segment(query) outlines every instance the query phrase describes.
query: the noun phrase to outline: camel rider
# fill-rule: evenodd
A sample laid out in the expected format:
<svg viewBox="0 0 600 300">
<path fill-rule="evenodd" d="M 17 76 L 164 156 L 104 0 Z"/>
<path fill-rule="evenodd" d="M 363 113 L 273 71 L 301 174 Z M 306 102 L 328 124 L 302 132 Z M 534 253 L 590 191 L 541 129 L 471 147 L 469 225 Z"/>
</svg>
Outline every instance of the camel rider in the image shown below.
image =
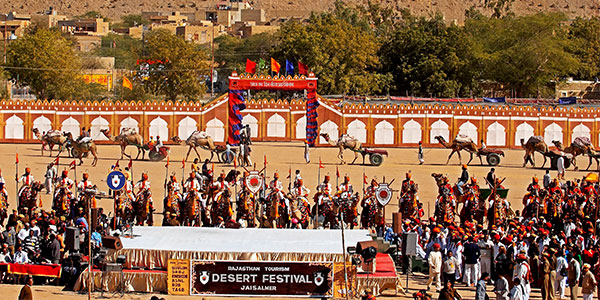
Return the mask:
<svg viewBox="0 0 600 300">
<path fill-rule="evenodd" d="M 283 190 L 283 185 L 281 181 L 280 182 L 278 173 L 274 173 L 273 178 L 273 179 L 269 184 L 270 194 L 275 193 L 279 200 L 280 200 L 284 199 Z"/>
<path fill-rule="evenodd" d="M 414 182 L 412 179 L 412 175 L 410 171 L 405 174 L 405 178 L 402 182 L 400 198 L 401 203 L 399 204 L 401 205 L 410 198 L 409 194 L 412 192 L 415 194 L 414 199 L 416 204 L 418 201 L 418 197 L 416 194 L 416 187 Z"/>
<path fill-rule="evenodd" d="M 200 184 L 196 178 L 196 173 L 194 172 L 190 172 L 189 177 L 185 182 L 184 185 L 184 199 L 187 199 L 190 193 L 192 192 L 196 192 L 196 194 L 199 198 L 199 195 L 197 194 L 200 189 Z"/>
<path fill-rule="evenodd" d="M 8 193 L 6 189 L 6 185 L 5 180 L 1 173 L 1 169 L 0 171 L 0 192 L 4 197 L 4 198 L 7 202 L 8 198 Z M 2 206 L 0 203 L 0 207 Z"/>
<path fill-rule="evenodd" d="M 338 193 L 340 193 L 342 198 L 350 198 L 353 193 L 353 188 L 351 184 L 350 183 L 350 179 L 348 175 L 346 175 L 345 174 L 343 183 L 336 189 L 338 189 Z"/>
<path fill-rule="evenodd" d="M 153 148 L 155 145 L 155 141 L 153 136 L 150 136 L 149 142 L 147 143 L 148 149 L 153 149 Z"/>
<path fill-rule="evenodd" d="M 161 142 L 160 136 L 157 136 L 156 138 L 156 142 L 155 147 L 156 151 L 159 151 L 160 148 L 164 146 L 162 140 Z"/>
<path fill-rule="evenodd" d="M 31 169 L 28 167 L 25 168 L 25 173 L 21 176 L 19 180 L 19 184 L 21 185 L 21 190 L 20 188 L 19 196 L 21 195 L 21 191 L 22 191 L 24 187 L 29 187 L 34 182 L 34 178 L 32 174 L 31 173 Z"/>
<path fill-rule="evenodd" d="M 437 199 L 436 200 L 436 205 L 438 205 L 439 200 L 443 198 L 445 196 L 452 201 L 452 205 L 455 206 L 455 202 L 454 200 L 452 186 L 450 185 L 449 180 L 445 175 L 442 179 L 442 184 L 439 188 L 439 195 Z"/>
<path fill-rule="evenodd" d="M 540 188 L 538 179 L 535 175 L 533 178 L 532 176 L 532 182 L 528 185 L 527 189 L 528 193 L 526 193 L 523 199 L 523 203 L 525 206 L 529 204 L 533 198 L 539 196 L 539 192 Z"/>
<path fill-rule="evenodd" d="M 55 192 L 54 197 L 56 198 L 57 197 L 60 190 L 60 188 L 64 188 L 68 198 L 72 200 L 71 190 L 75 184 L 73 180 L 68 177 L 68 169 L 67 171 L 66 169 L 62 171 L 61 176 L 56 179 L 55 184 Z"/>
<path fill-rule="evenodd" d="M 199 166 L 199 159 L 197 158 L 196 157 L 191 165 L 191 169 L 193 173 L 194 172 L 196 177 L 199 179 L 200 174 L 202 174 L 201 170 Z"/>
<path fill-rule="evenodd" d="M 54 165 L 54 161 L 47 166 L 47 170 L 45 176 L 45 184 L 46 194 L 48 194 L 52 193 L 53 187 L 53 182 L 55 181 L 57 174 L 57 170 L 55 166 Z"/>
<path fill-rule="evenodd" d="M 467 170 L 467 166 L 468 165 L 464 164 L 462 166 L 462 171 L 461 176 L 458 180 L 457 184 L 456 185 L 458 189 L 459 194 L 462 195 L 463 195 L 463 185 L 467 184 L 469 180 L 469 174 Z"/>
<path fill-rule="evenodd" d="M 329 174 L 328 176 L 327 174 L 324 178 L 323 182 L 317 187 L 317 192 L 321 194 L 320 195 L 318 201 L 318 205 L 321 205 L 322 203 L 323 198 L 330 198 L 330 194 L 332 189 L 330 182 L 329 184 L 330 178 Z"/>
</svg>

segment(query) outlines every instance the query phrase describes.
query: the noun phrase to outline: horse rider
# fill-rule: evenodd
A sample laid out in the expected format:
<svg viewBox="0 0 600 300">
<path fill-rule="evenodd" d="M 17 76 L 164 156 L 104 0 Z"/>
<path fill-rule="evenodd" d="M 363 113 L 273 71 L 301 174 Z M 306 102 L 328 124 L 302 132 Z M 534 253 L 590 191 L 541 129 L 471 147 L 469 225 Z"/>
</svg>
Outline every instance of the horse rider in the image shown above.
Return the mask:
<svg viewBox="0 0 600 300">
<path fill-rule="evenodd" d="M 199 192 L 201 187 L 200 184 L 196 178 L 196 173 L 194 172 L 190 172 L 188 179 L 185 181 L 184 186 L 184 194 L 183 199 L 187 199 L 190 193 L 193 192 Z"/>
<path fill-rule="evenodd" d="M 82 176 L 82 180 L 77 184 L 77 188 L 80 193 L 80 198 L 79 200 L 81 201 L 85 193 L 91 193 L 95 194 L 96 192 L 96 188 L 89 179 L 89 174 L 85 171 Z M 94 202 L 92 208 L 95 208 L 96 206 Z"/>
<path fill-rule="evenodd" d="M 341 194 L 342 198 L 349 198 L 353 193 L 353 188 L 351 183 L 350 185 L 350 179 L 348 175 L 346 175 L 345 174 L 343 183 L 337 188 L 339 193 Z"/>
<path fill-rule="evenodd" d="M 46 194 L 51 194 L 53 190 L 53 182 L 56 178 L 57 174 L 57 170 L 54 164 L 54 162 L 51 162 L 47 167 L 46 173 L 45 176 L 45 184 Z"/>
<path fill-rule="evenodd" d="M 459 194 L 462 195 L 464 194 L 463 188 L 463 185 L 467 184 L 469 180 L 469 174 L 467 170 L 467 166 L 468 165 L 464 164 L 462 166 L 462 172 L 460 177 L 456 185 L 458 189 Z"/>
<path fill-rule="evenodd" d="M 72 200 L 71 190 L 75 184 L 73 180 L 68 177 L 68 169 L 67 171 L 66 169 L 62 171 L 61 176 L 56 179 L 55 183 L 55 187 L 61 187 L 64 188 L 68 198 Z M 56 188 L 55 188 L 55 192 L 54 197 L 56 198 L 60 189 Z"/>
<path fill-rule="evenodd" d="M 178 202 L 182 202 L 181 195 L 181 187 L 179 183 L 176 178 L 175 173 L 171 174 L 169 180 L 166 185 L 167 191 L 172 191 Z"/>
<path fill-rule="evenodd" d="M 273 180 L 269 183 L 270 194 L 276 193 L 274 194 L 278 197 L 278 201 L 284 199 L 283 190 L 283 185 L 281 181 L 279 179 L 279 175 L 276 171 L 273 176 Z"/>
<path fill-rule="evenodd" d="M 329 184 L 330 178 L 329 174 L 328 176 L 327 174 L 324 178 L 323 182 L 317 187 L 317 192 L 321 194 L 320 195 L 318 201 L 318 205 L 321 205 L 324 197 L 330 198 L 330 196 L 332 189 L 330 182 Z"/>
<path fill-rule="evenodd" d="M 25 172 L 19 179 L 19 183 L 21 186 L 20 190 L 19 191 L 18 196 L 21 197 L 21 195 L 25 187 L 30 187 L 34 182 L 34 178 L 32 174 L 31 173 L 31 169 L 28 167 L 25 168 Z"/>
<path fill-rule="evenodd" d="M 151 193 L 150 187 L 150 183 L 148 179 L 148 175 L 146 172 L 142 172 L 141 180 L 137 182 L 134 188 L 136 191 L 137 189 L 137 194 L 139 197 L 143 193 L 147 191 L 149 195 L 148 199 L 150 207 L 153 207 L 153 203 Z"/>
<path fill-rule="evenodd" d="M 217 179 L 217 181 L 212 184 L 213 188 L 217 190 L 217 192 L 215 195 L 213 200 L 214 200 L 218 199 L 221 194 L 226 190 L 229 190 L 229 185 L 225 179 L 225 173 L 224 175 L 223 171 Z"/>
<path fill-rule="evenodd" d="M 124 174 L 126 179 L 126 182 L 124 187 L 126 196 L 130 203 L 134 203 L 133 202 L 135 199 L 133 192 L 133 186 L 130 173 L 129 172 L 125 172 Z"/>
<path fill-rule="evenodd" d="M 300 197 L 304 197 L 303 201 L 307 201 L 310 190 L 306 187 L 303 185 L 303 181 L 302 179 L 298 179 L 296 182 L 296 186 L 290 192 L 293 197 L 298 198 Z"/>
</svg>

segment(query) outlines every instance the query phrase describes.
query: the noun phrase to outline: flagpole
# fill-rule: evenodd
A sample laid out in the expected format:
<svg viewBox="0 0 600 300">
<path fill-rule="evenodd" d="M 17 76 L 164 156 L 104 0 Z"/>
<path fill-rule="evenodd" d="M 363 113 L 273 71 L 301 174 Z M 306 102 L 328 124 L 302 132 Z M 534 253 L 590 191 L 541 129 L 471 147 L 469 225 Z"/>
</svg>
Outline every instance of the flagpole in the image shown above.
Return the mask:
<svg viewBox="0 0 600 300">
<path fill-rule="evenodd" d="M 342 240 L 343 260 L 344 275 L 345 285 L 345 295 L 347 300 L 349 299 L 349 288 L 348 284 L 347 265 L 347 256 L 345 242 L 344 226 L 345 228 L 343 210 L 341 210 L 341 232 Z"/>
<path fill-rule="evenodd" d="M 167 162 L 165 166 L 166 170 L 165 174 L 163 194 L 163 199 L 165 199 L 167 195 L 167 182 L 169 166 L 169 159 L 167 156 Z M 183 180 L 183 179 L 184 178 L 180 179 Z M 164 207 L 163 210 L 164 212 Z"/>
</svg>

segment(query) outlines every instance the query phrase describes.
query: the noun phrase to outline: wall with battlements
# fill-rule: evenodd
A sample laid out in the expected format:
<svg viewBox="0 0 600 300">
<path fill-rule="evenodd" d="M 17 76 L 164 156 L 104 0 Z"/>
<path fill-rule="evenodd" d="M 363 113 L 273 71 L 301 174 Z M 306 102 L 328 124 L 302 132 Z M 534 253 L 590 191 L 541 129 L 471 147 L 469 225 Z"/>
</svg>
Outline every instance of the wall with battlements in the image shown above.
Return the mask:
<svg viewBox="0 0 600 300">
<path fill-rule="evenodd" d="M 345 133 L 352 135 L 368 146 L 385 147 L 412 147 L 422 140 L 425 146 L 439 146 L 434 137 L 441 136 L 448 140 L 460 133 L 469 136 L 479 144 L 481 140 L 489 147 L 510 148 L 520 147 L 520 140 L 535 135 L 541 135 L 549 146 L 554 139 L 568 144 L 577 136 L 589 137 L 594 145 L 598 144 L 600 132 L 600 116 L 594 107 L 541 107 L 494 105 L 446 104 L 388 104 L 382 105 L 338 104 L 320 97 L 318 112 L 319 131 L 335 138 Z M 41 133 L 53 129 L 71 132 L 78 137 L 82 127 L 91 128 L 91 136 L 99 143 L 110 142 L 99 130 L 108 128 L 113 136 L 126 127 L 136 127 L 145 138 L 160 136 L 163 141 L 176 135 L 185 140 L 194 130 L 206 131 L 218 143 L 224 143 L 227 139 L 228 108 L 226 94 L 205 105 L 195 103 L 107 101 L 96 102 L 72 101 L 22 101 L 8 100 L 0 101 L 0 142 L 36 142 L 32 129 L 37 127 Z M 243 123 L 250 126 L 253 141 L 288 141 L 305 139 L 306 113 L 305 103 L 302 99 L 289 101 L 260 99 L 247 101 L 247 108 L 242 111 Z M 328 143 L 320 137 L 316 145 L 324 146 Z"/>
</svg>

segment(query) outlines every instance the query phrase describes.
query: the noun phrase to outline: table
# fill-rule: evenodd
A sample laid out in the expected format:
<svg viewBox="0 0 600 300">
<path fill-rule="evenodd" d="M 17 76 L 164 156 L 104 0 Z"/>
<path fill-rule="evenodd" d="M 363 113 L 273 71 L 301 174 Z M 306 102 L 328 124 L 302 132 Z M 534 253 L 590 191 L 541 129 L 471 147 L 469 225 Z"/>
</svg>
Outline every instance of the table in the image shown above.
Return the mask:
<svg viewBox="0 0 600 300">
<path fill-rule="evenodd" d="M 4 263 L 0 263 L 0 270 L 4 271 L 9 274 L 22 275 L 26 275 L 46 277 L 60 278 L 62 268 L 60 264 L 24 264 Z"/>
</svg>

